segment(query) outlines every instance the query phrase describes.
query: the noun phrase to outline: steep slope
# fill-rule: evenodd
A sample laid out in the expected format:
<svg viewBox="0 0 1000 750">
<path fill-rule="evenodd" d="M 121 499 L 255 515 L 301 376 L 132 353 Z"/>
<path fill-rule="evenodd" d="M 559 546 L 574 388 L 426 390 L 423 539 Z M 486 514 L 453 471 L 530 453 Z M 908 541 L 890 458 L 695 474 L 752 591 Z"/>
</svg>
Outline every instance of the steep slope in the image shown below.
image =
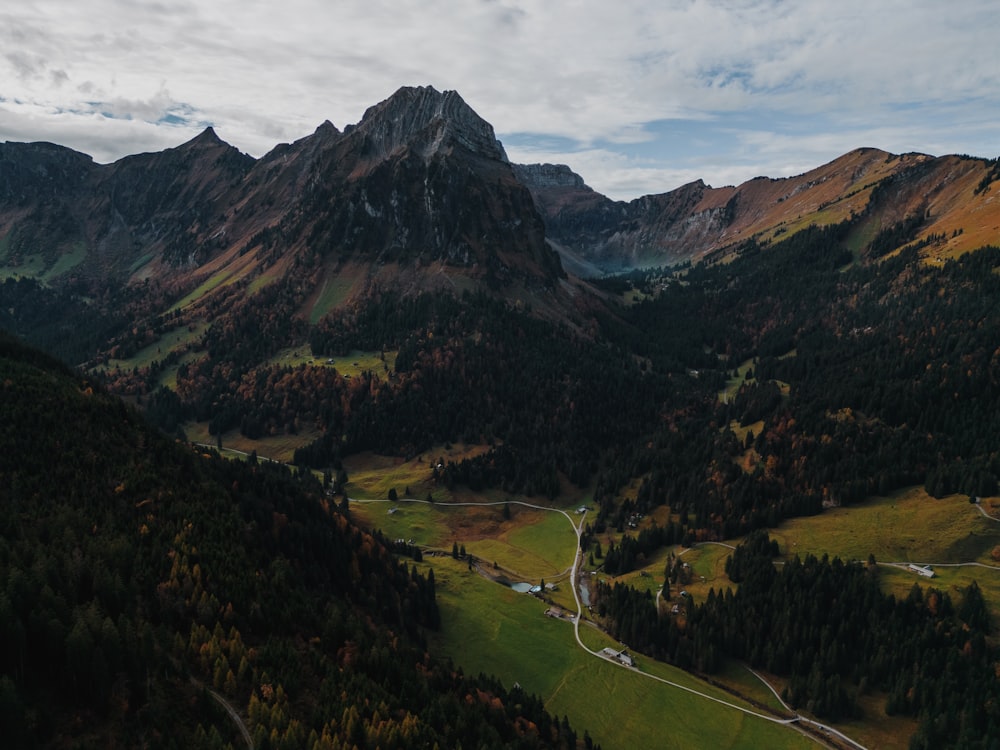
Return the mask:
<svg viewBox="0 0 1000 750">
<path fill-rule="evenodd" d="M 198 454 L 151 431 L 136 414 L 47 358 L 0 334 L 0 728 L 6 747 L 111 747 L 212 748 L 243 745 L 234 719 L 219 704 L 230 703 L 258 748 L 403 747 L 575 747 L 575 740 L 528 695 L 507 693 L 490 679 L 466 680 L 434 661 L 422 647 L 420 627 L 437 625 L 434 582 L 393 559 L 380 540 L 358 530 L 329 506 L 308 474 L 295 479 L 282 468 L 238 464 Z"/>
<path fill-rule="evenodd" d="M 220 141 L 210 128 L 190 142 L 159 153 L 129 156 L 111 165 L 97 165 L 83 155 L 43 144 L 0 144 L 0 163 L 3 167 L 4 190 L 0 194 L 0 234 L 5 251 L 1 259 L 10 269 L 31 275 L 47 270 L 52 277 L 71 273 L 101 282 L 114 278 L 117 284 L 155 256 L 177 266 L 191 265 L 210 251 L 210 226 L 225 192 L 241 180 L 254 160 Z"/>
<path fill-rule="evenodd" d="M 312 166 L 313 177 L 302 196 L 302 219 L 292 232 L 308 235 L 310 247 L 322 255 L 333 254 L 339 259 L 362 259 L 380 264 L 394 263 L 406 266 L 411 275 L 431 265 L 464 269 L 463 274 L 497 287 L 517 281 L 550 286 L 561 273 L 556 256 L 546 246 L 543 225 L 525 188 L 518 182 L 491 127 L 474 113 L 455 92 L 439 93 L 429 88 L 402 89 L 392 97 L 368 110 L 359 125 L 347 128 L 342 138 L 320 155 Z"/>
<path fill-rule="evenodd" d="M 923 217 L 893 249 L 914 241 L 925 241 L 929 257 L 948 257 L 996 241 L 1000 235 L 1000 210 L 989 194 L 989 186 L 996 177 L 993 161 L 953 156 L 936 158 L 919 154 L 893 155 L 874 149 L 859 149 L 799 176 L 781 179 L 757 178 L 736 187 L 712 188 L 698 181 L 664 194 L 645 196 L 627 203 L 610 201 L 574 180 L 553 181 L 545 176 L 557 169 L 548 164 L 517 168 L 545 218 L 550 239 L 606 270 L 674 264 L 684 261 L 726 257 L 729 251 L 747 240 L 774 241 L 814 224 L 824 226 L 864 214 L 868 220 L 853 243 L 863 251 L 877 234 L 912 217 Z"/>
<path fill-rule="evenodd" d="M 366 112 L 361 122 L 340 132 L 328 122 L 296 143 L 280 146 L 258 161 L 223 143 L 210 128 L 190 142 L 161 153 L 130 156 L 110 165 L 95 165 L 85 156 L 45 144 L 5 144 L 0 147 L 0 162 L 4 167 L 0 195 L 0 261 L 17 273 L 57 276 L 69 270 L 96 279 L 153 279 L 174 289 L 190 289 L 212 276 L 227 282 L 261 273 L 284 258 L 270 276 L 283 277 L 297 256 L 338 264 L 353 259 L 374 275 L 387 263 L 405 265 L 408 276 L 432 275 L 421 269 L 435 263 L 498 288 L 513 282 L 550 287 L 562 274 L 556 255 L 545 244 L 544 227 L 525 188 L 517 181 L 491 126 L 473 112 L 457 93 L 406 87 Z M 58 266 L 59 257 L 73 252 L 73 260 Z"/>
</svg>

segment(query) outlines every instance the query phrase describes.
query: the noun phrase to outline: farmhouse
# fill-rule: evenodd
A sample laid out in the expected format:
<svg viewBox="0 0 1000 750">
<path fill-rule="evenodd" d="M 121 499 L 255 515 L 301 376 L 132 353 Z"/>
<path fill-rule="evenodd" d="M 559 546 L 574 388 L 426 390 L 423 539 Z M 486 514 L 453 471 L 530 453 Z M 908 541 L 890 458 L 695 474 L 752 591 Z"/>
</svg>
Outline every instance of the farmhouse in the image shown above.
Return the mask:
<svg viewBox="0 0 1000 750">
<path fill-rule="evenodd" d="M 634 660 L 624 649 L 620 651 L 610 647 L 602 649 L 601 655 L 610 660 L 617 661 L 626 666 L 632 667 L 636 666 Z"/>
<path fill-rule="evenodd" d="M 916 573 L 921 576 L 929 578 L 933 578 L 935 576 L 935 572 L 928 566 L 922 566 L 912 563 L 907 566 L 909 570 Z"/>
</svg>

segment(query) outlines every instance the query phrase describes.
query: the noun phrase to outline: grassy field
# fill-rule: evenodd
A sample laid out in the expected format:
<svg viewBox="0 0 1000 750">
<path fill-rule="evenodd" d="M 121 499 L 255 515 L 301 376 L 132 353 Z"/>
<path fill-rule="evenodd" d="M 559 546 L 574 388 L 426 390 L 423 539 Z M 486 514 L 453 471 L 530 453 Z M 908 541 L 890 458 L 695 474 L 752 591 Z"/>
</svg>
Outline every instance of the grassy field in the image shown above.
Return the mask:
<svg viewBox="0 0 1000 750">
<path fill-rule="evenodd" d="M 309 323 L 314 326 L 322 318 L 348 299 L 355 283 L 354 277 L 347 275 L 337 277 L 327 277 L 318 291 L 309 311 Z"/>
<path fill-rule="evenodd" d="M 746 375 L 753 365 L 753 360 L 746 360 L 736 368 L 737 376 L 728 378 L 725 388 L 718 392 L 717 396 L 719 401 L 723 403 L 727 403 L 733 399 L 741 386 L 744 382 L 749 383 L 755 382 L 755 378 L 746 379 Z"/>
<path fill-rule="evenodd" d="M 42 277 L 43 281 L 47 282 L 56 277 L 67 272 L 81 263 L 87 258 L 87 250 L 86 245 L 82 242 L 77 242 L 72 251 L 62 254 L 51 267 L 46 270 Z"/>
<path fill-rule="evenodd" d="M 145 347 L 137 352 L 131 357 L 124 359 L 110 359 L 106 364 L 98 369 L 102 371 L 111 371 L 116 369 L 129 370 L 136 367 L 141 368 L 149 366 L 154 360 L 162 360 L 170 351 L 181 350 L 198 341 L 208 327 L 206 323 L 200 323 L 189 327 L 183 326 L 162 334 L 159 340 Z M 176 377 L 176 368 L 174 368 L 174 377 Z"/>
<path fill-rule="evenodd" d="M 558 716 L 566 715 L 582 737 L 584 729 L 606 749 L 645 747 L 670 748 L 797 748 L 812 747 L 812 743 L 792 729 L 740 713 L 614 665 L 584 652 L 574 643 L 571 622 L 544 616 L 545 605 L 529 595 L 519 594 L 468 571 L 463 563 L 446 559 L 433 561 L 444 625 L 441 632 L 433 636 L 433 650 L 452 658 L 467 673 L 492 672 L 509 687 L 517 682 L 526 690 L 544 697 L 548 710 Z M 695 680 L 690 674 L 642 659 L 639 666 L 662 677 L 731 701 L 729 694 Z M 594 648 L 615 644 L 593 628 L 584 628 Z"/>
<path fill-rule="evenodd" d="M 206 294 L 221 286 L 238 282 L 254 269 L 254 258 L 250 253 L 242 257 L 234 259 L 228 264 L 219 269 L 209 273 L 202 283 L 170 308 L 170 312 L 181 309 L 197 301 Z M 220 260 L 208 265 L 218 268 Z"/>
<path fill-rule="evenodd" d="M 448 552 L 454 543 L 464 546 L 467 552 L 488 565 L 496 562 L 508 576 L 515 573 L 517 581 L 536 583 L 543 578 L 550 582 L 557 580 L 568 580 L 567 569 L 572 563 L 576 546 L 575 537 L 567 519 L 560 514 L 510 504 L 510 519 L 504 518 L 502 505 L 480 507 L 455 506 L 445 502 L 432 504 L 399 502 L 394 504 L 357 502 L 351 505 L 353 517 L 362 525 L 382 530 L 387 537 L 413 539 L 415 543 Z"/>
<path fill-rule="evenodd" d="M 24 277 L 39 278 L 45 271 L 43 258 L 40 255 L 36 254 L 28 257 L 25 261 L 18 265 L 11 265 L 6 263 L 0 267 L 0 279 Z"/>
<path fill-rule="evenodd" d="M 846 560 L 866 560 L 871 552 L 879 563 L 931 563 L 936 577 L 929 580 L 907 570 L 881 565 L 880 574 L 885 592 L 904 598 L 915 583 L 948 592 L 956 604 L 972 581 L 976 580 L 991 611 L 995 628 L 1000 625 L 1000 563 L 992 558 L 991 551 L 1000 544 L 1000 523 L 986 518 L 963 495 L 934 500 L 921 488 L 911 488 L 883 498 L 876 498 L 852 507 L 830 509 L 817 516 L 788 520 L 770 534 L 778 541 L 783 555 L 827 554 Z M 980 566 L 947 566 L 975 562 Z"/>
<path fill-rule="evenodd" d="M 426 558 L 434 568 L 445 627 L 433 636 L 434 648 L 468 672 L 486 671 L 541 695 L 552 713 L 567 715 L 580 732 L 584 728 L 605 747 L 799 747 L 812 742 L 791 730 L 725 708 L 591 657 L 574 644 L 569 621 L 544 617 L 545 603 L 469 572 L 466 562 L 443 558 Z M 957 605 L 972 580 L 977 580 L 1000 626 L 1000 565 L 990 554 L 1000 545 L 1000 523 L 986 518 L 961 495 L 937 501 L 916 488 L 847 508 L 831 509 L 817 516 L 790 520 L 770 532 L 785 556 L 810 553 L 865 560 L 871 551 L 882 564 L 880 575 L 884 590 L 904 598 L 914 583 L 948 592 Z M 511 580 L 552 581 L 571 564 L 575 550 L 573 533 L 563 515 L 511 505 L 511 518 L 504 519 L 502 506 L 478 508 L 450 507 L 443 502 L 433 505 L 399 503 L 397 512 L 388 514 L 389 504 L 351 505 L 357 521 L 396 537 L 448 551 L 456 541 L 488 566 L 495 561 Z M 643 567 L 617 579 L 654 594 L 661 587 L 667 555 L 672 553 L 691 566 L 691 583 L 673 585 L 674 603 L 683 587 L 696 600 L 703 600 L 710 589 L 730 586 L 723 567 L 731 549 L 721 544 L 703 544 L 687 549 L 676 547 L 652 554 Z M 367 456 L 349 469 L 352 487 L 380 499 L 392 488 L 410 487 L 414 496 L 423 497 L 433 462 L 443 448 L 408 461 Z M 869 748 L 904 748 L 916 727 L 912 720 L 885 716 L 883 695 L 863 697 L 864 720 L 839 723 L 839 728 Z M 738 693 L 775 709 L 778 705 L 771 692 L 741 665 L 732 664 L 712 679 Z M 639 669 L 705 692 L 716 690 L 690 675 L 638 655 Z M 591 649 L 617 645 L 605 634 L 584 621 L 580 633 Z M 504 500 L 501 493 L 490 492 L 477 496 L 434 488 L 438 500 Z M 576 610 L 572 591 L 565 580 L 547 598 L 569 611 Z M 933 563 L 937 577 L 929 581 L 889 562 Z M 460 457 L 480 448 L 451 445 L 446 459 Z M 611 532 L 598 538 L 603 547 L 620 536 Z M 988 567 L 944 567 L 972 561 Z M 564 507 L 576 524 L 576 503 Z M 771 682 L 781 689 L 781 679 L 771 677 Z M 996 498 L 982 502 L 989 510 Z"/>
<path fill-rule="evenodd" d="M 382 352 L 353 350 L 344 356 L 328 358 L 313 355 L 307 344 L 281 350 L 266 364 L 295 367 L 304 364 L 335 367 L 342 375 L 356 376 L 365 371 L 370 371 L 380 375 L 394 368 L 397 351 L 386 351 L 383 358 Z"/>
<path fill-rule="evenodd" d="M 435 501 L 466 500 L 484 499 L 458 490 L 452 492 L 442 485 L 435 484 L 432 480 L 433 462 L 439 461 L 457 461 L 480 454 L 489 449 L 485 446 L 468 446 L 458 443 L 445 446 L 436 446 L 410 460 L 367 453 L 356 454 L 343 460 L 349 479 L 347 490 L 348 496 L 372 499 L 385 499 L 390 489 L 395 488 L 400 497 L 407 496 L 406 487 L 410 489 L 409 497 L 425 500 L 429 492 Z M 500 500 L 504 497 L 497 493 L 486 493 L 486 500 Z"/>
<path fill-rule="evenodd" d="M 432 647 L 468 673 L 492 672 L 510 687 L 515 682 L 543 697 L 551 713 L 568 716 L 580 733 L 585 729 L 606 748 L 644 747 L 795 748 L 812 744 L 794 730 L 736 711 L 608 663 L 581 650 L 574 642 L 570 621 L 545 617 L 546 603 L 470 572 L 466 563 L 446 557 L 424 558 L 434 568 L 444 627 L 432 637 Z M 506 570 L 515 570 L 532 583 L 537 578 L 551 579 L 570 565 L 575 553 L 575 537 L 564 515 L 511 505 L 511 519 L 504 519 L 502 506 L 472 508 L 445 504 L 358 502 L 351 504 L 353 518 L 363 525 L 381 529 L 388 537 L 410 539 L 421 545 L 447 550 L 457 540 L 471 553 L 488 564 L 494 560 Z M 704 683 L 684 672 L 639 656 L 641 670 L 725 700 L 734 700 L 732 694 Z M 708 545 L 687 551 L 693 569 L 715 579 L 727 548 Z M 729 681 L 768 705 L 778 705 L 763 687 L 746 676 Z M 596 650 L 618 644 L 587 623 L 582 629 L 588 646 Z M 549 597 L 566 609 L 575 610 L 572 593 L 565 581 Z M 653 586 L 659 583 L 652 578 L 636 578 Z M 653 562 L 661 568 L 667 552 Z M 404 463 L 392 468 L 405 471 Z"/>
<path fill-rule="evenodd" d="M 321 433 L 314 429 L 305 429 L 294 435 L 283 434 L 252 440 L 241 435 L 238 430 L 234 429 L 222 435 L 223 450 L 221 454 L 241 459 L 256 449 L 259 457 L 286 463 L 291 463 L 295 449 L 303 446 L 321 437 Z M 208 433 L 208 422 L 190 422 L 183 425 L 185 436 L 191 442 L 214 446 L 218 443 L 216 437 Z"/>
<path fill-rule="evenodd" d="M 866 559 L 871 552 L 880 561 L 953 563 L 972 562 L 995 564 L 989 554 L 994 546 L 1000 545 L 1000 523 L 984 518 L 965 496 L 953 496 L 938 500 L 927 495 L 922 488 L 909 488 L 886 497 L 876 498 L 855 506 L 829 509 L 816 516 L 788 520 L 771 533 L 785 554 L 805 553 L 837 555 L 844 559 Z"/>
</svg>

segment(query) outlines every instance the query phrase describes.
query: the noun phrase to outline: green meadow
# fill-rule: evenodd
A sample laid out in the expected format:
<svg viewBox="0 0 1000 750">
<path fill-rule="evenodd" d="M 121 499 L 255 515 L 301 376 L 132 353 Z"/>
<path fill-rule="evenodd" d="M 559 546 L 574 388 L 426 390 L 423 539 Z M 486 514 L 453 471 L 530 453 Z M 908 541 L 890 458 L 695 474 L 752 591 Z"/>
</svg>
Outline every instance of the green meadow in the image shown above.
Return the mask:
<svg viewBox="0 0 1000 750">
<path fill-rule="evenodd" d="M 282 350 L 269 360 L 268 364 L 274 365 L 296 367 L 304 364 L 334 367 L 342 375 L 354 377 L 366 371 L 382 375 L 394 368 L 397 352 L 393 351 L 386 352 L 353 350 L 344 356 L 334 357 L 326 357 L 313 355 L 307 344 Z"/>
<path fill-rule="evenodd" d="M 643 672 L 737 704 L 736 694 L 780 712 L 780 705 L 768 688 L 740 664 L 730 663 L 712 680 L 729 691 L 637 654 L 637 670 L 624 669 L 587 653 L 575 643 L 570 620 L 544 616 L 549 604 L 483 577 L 447 555 L 424 560 L 434 568 L 444 626 L 431 637 L 434 648 L 468 673 L 494 673 L 509 687 L 515 683 L 543 697 L 551 713 L 567 716 L 580 733 L 585 729 L 606 748 L 631 747 L 806 747 L 816 742 L 794 729 L 759 719 L 639 674 Z M 881 564 L 880 575 L 885 590 L 905 597 L 914 583 L 948 592 L 957 604 L 970 583 L 976 579 L 1000 624 L 1000 561 L 1000 523 L 984 517 L 964 496 L 936 500 L 915 488 L 846 508 L 830 509 L 817 516 L 790 520 L 770 532 L 784 556 L 812 554 L 864 560 L 872 553 Z M 435 450 L 410 461 L 369 456 L 352 467 L 350 490 L 360 490 L 368 498 L 384 498 L 391 487 L 421 499 L 431 488 L 438 503 L 351 503 L 352 513 L 360 524 L 380 529 L 391 538 L 404 538 L 448 554 L 453 543 L 461 544 L 488 569 L 493 562 L 508 580 L 558 582 L 546 599 L 572 613 L 576 608 L 567 573 L 575 552 L 575 536 L 564 514 L 509 504 L 509 519 L 500 505 L 472 507 L 449 504 L 448 500 L 475 500 L 471 493 L 448 493 L 429 482 Z M 723 567 L 731 549 L 727 544 L 705 543 L 688 549 L 677 546 L 652 554 L 643 567 L 616 579 L 655 595 L 663 582 L 663 569 L 671 553 L 690 566 L 691 582 L 672 586 L 673 603 L 683 587 L 696 601 L 730 584 Z M 912 720 L 884 715 L 884 696 L 864 696 L 865 719 L 845 722 L 839 728 L 869 747 L 903 748 L 916 727 Z M 592 650 L 620 646 L 585 618 L 580 627 L 583 642 Z M 929 581 L 904 568 L 909 561 L 933 564 L 937 576 Z M 598 566 L 582 565 L 580 575 L 606 581 Z M 475 447 L 449 445 L 447 459 L 469 454 Z M 574 524 L 581 522 L 574 505 L 563 507 Z M 620 535 L 608 533 L 598 537 L 604 548 Z M 482 502 L 499 499 L 498 492 L 477 497 Z M 780 691 L 783 681 L 770 675 L 769 679 Z"/>
<path fill-rule="evenodd" d="M 302 430 L 296 435 L 281 434 L 252 440 L 243 436 L 235 429 L 222 435 L 222 455 L 241 460 L 245 459 L 246 455 L 256 451 L 259 457 L 290 464 L 295 450 L 322 436 L 315 428 Z M 191 442 L 216 447 L 217 437 L 209 433 L 207 422 L 190 422 L 183 425 L 185 436 Z"/>
<path fill-rule="evenodd" d="M 963 496 L 952 496 L 941 499 L 930 498 L 921 488 L 910 488 L 885 497 L 878 497 L 853 506 L 827 509 L 819 515 L 788 520 L 770 533 L 779 543 L 783 554 L 827 553 L 846 559 L 866 560 L 873 553 L 878 561 L 948 563 L 977 562 L 995 564 L 990 555 L 991 550 L 1000 543 L 1000 523 L 986 518 Z"/>
<path fill-rule="evenodd" d="M 208 326 L 204 322 L 188 326 L 182 326 L 162 334 L 159 339 L 136 352 L 133 356 L 122 359 L 111 359 L 104 365 L 97 369 L 104 371 L 112 371 L 116 369 L 128 370 L 147 367 L 157 360 L 162 360 L 165 356 L 174 351 L 183 351 L 198 341 L 204 333 Z M 171 368 L 173 372 L 174 383 L 176 378 L 176 365 Z"/>
<path fill-rule="evenodd" d="M 816 516 L 789 520 L 769 533 L 778 541 L 783 556 L 814 554 L 818 557 L 825 553 L 846 560 L 867 560 L 872 553 L 880 564 L 880 575 L 884 591 L 904 598 L 916 582 L 923 588 L 933 587 L 948 593 L 957 605 L 972 580 L 977 582 L 991 611 L 995 627 L 1000 626 L 1000 561 L 993 559 L 993 550 L 1000 546 L 1000 522 L 986 518 L 962 495 L 938 499 L 928 496 L 922 488 L 910 488 L 885 497 L 878 497 L 848 508 L 831 508 Z M 924 578 L 904 567 L 909 562 L 930 564 L 936 575 L 931 579 Z M 898 568 L 886 563 L 901 563 Z M 989 507 L 989 500 L 984 500 L 984 506 Z"/>
<path fill-rule="evenodd" d="M 336 277 L 326 276 L 314 303 L 309 311 L 309 323 L 314 326 L 321 319 L 342 304 L 346 302 L 355 283 L 353 278 L 348 275 Z"/>
<path fill-rule="evenodd" d="M 548 710 L 558 716 L 567 716 L 581 737 L 584 730 L 607 750 L 618 748 L 752 748 L 806 748 L 814 744 L 794 729 L 737 711 L 613 664 L 580 649 L 574 640 L 570 621 L 544 616 L 546 605 L 535 598 L 484 579 L 468 570 L 464 563 L 446 558 L 433 561 L 443 622 L 442 631 L 432 635 L 432 647 L 470 674 L 493 673 L 509 688 L 515 683 L 544 698 Z M 730 694 L 707 685 L 682 671 L 639 657 L 639 669 L 728 701 L 737 702 Z M 598 631 L 583 624 L 591 648 L 617 645 Z"/>
<path fill-rule="evenodd" d="M 672 667 L 640 656 L 637 670 L 628 670 L 588 653 L 576 645 L 570 620 L 544 616 L 549 604 L 472 572 L 466 562 L 446 556 L 427 558 L 421 567 L 434 569 L 443 627 L 431 636 L 433 650 L 449 658 L 466 673 L 492 672 L 509 688 L 518 682 L 524 689 L 542 696 L 551 713 L 567 716 L 581 735 L 584 729 L 606 749 L 638 747 L 799 748 L 813 743 L 794 729 L 755 717 L 643 675 L 641 671 L 723 700 L 749 706 L 731 694 Z M 362 525 L 380 529 L 387 537 L 409 539 L 425 547 L 447 552 L 457 542 L 488 566 L 495 561 L 504 572 L 530 582 L 560 580 L 558 590 L 547 596 L 569 612 L 576 609 L 566 570 L 571 566 L 576 547 L 574 533 L 564 514 L 510 504 L 510 519 L 504 518 L 503 506 L 468 507 L 440 503 L 370 502 L 351 502 L 351 515 Z M 708 546 L 687 551 L 695 570 L 704 570 L 714 581 L 728 548 Z M 744 675 L 729 683 L 775 709 L 778 704 L 752 676 Z M 619 645 L 592 624 L 584 621 L 580 633 L 590 649 Z M 638 577 L 651 586 L 659 584 L 653 578 Z M 566 509 L 575 524 L 581 517 Z"/>
</svg>

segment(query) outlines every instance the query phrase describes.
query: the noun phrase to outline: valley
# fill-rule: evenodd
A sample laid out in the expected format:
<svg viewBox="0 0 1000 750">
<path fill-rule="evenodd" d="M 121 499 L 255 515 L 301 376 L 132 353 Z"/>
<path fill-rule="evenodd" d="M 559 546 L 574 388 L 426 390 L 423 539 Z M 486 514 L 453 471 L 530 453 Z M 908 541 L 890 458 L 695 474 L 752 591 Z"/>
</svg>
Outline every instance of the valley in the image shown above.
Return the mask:
<svg viewBox="0 0 1000 750">
<path fill-rule="evenodd" d="M 186 705 L 192 747 L 221 748 L 241 741 L 215 700 L 202 683 L 237 708 L 256 747 L 494 746 L 535 747 L 745 747 L 984 748 L 1000 730 L 997 629 L 1000 624 L 1000 348 L 1000 211 L 995 160 L 858 150 L 797 176 L 714 188 L 699 182 L 625 203 L 600 196 L 564 166 L 511 164 L 491 127 L 454 92 L 404 87 L 341 131 L 329 123 L 254 160 L 207 131 L 182 146 L 103 165 L 54 144 L 0 144 L 0 309 L 4 459 L 0 549 L 0 626 L 12 645 L 0 653 L 0 705 L 14 706 L 15 729 L 44 747 L 79 725 L 95 745 L 159 740 L 172 705 Z M 600 655 L 627 645 L 633 667 Z M 156 679 L 143 670 L 140 654 L 155 655 Z M 539 596 L 514 592 L 507 583 L 539 587 Z"/>
<path fill-rule="evenodd" d="M 600 661 L 600 649 L 623 645 L 593 629 L 595 623 L 572 594 L 572 577 L 561 563 L 574 557 L 575 545 L 557 554 L 560 538 L 569 538 L 586 519 L 572 504 L 550 508 L 555 525 L 538 519 L 538 513 L 517 500 L 475 502 L 362 499 L 352 496 L 352 516 L 363 525 L 422 546 L 426 565 L 434 568 L 446 624 L 434 642 L 466 672 L 491 671 L 510 685 L 516 682 L 544 697 L 548 710 L 569 716 L 575 726 L 587 727 L 592 738 L 608 748 L 663 742 L 659 725 L 666 705 L 678 746 L 698 745 L 709 737 L 705 724 L 714 722 L 721 735 L 711 737 L 713 747 L 745 747 L 758 740 L 770 747 L 799 747 L 798 740 L 780 728 L 782 707 L 766 697 L 741 665 L 703 683 L 685 673 L 659 666 L 633 651 L 640 672 L 671 684 L 609 674 L 607 667 L 574 657 L 573 628 L 586 654 Z M 903 599 L 917 577 L 905 565 L 914 558 L 905 544 L 919 541 L 919 550 L 936 560 L 937 587 L 959 593 L 975 578 L 982 584 L 993 618 L 1000 617 L 1000 564 L 985 551 L 966 559 L 958 549 L 969 536 L 977 536 L 977 549 L 991 549 L 1000 542 L 1000 522 L 985 519 L 963 498 L 930 499 L 913 490 L 896 496 L 871 500 L 847 511 L 787 522 L 772 531 L 786 558 L 796 554 L 827 554 L 847 560 L 874 554 L 884 567 L 881 585 Z M 886 716 L 876 703 L 866 702 L 866 718 L 835 725 L 858 745 L 842 740 L 838 747 L 906 747 L 914 724 Z M 690 564 L 695 579 L 685 587 L 688 596 L 703 600 L 711 587 L 720 590 L 730 586 L 721 565 L 739 539 L 729 543 L 670 549 Z M 755 719 L 705 706 L 704 701 L 730 703 L 740 694 L 770 707 L 779 726 L 767 730 Z M 662 587 L 663 555 L 658 555 L 646 566 L 620 578 L 631 586 L 656 592 Z M 505 584 L 489 583 L 497 568 L 507 580 L 540 580 L 557 586 L 542 597 L 513 593 Z M 447 549 L 458 542 L 474 562 L 452 559 Z M 882 514 L 898 509 L 908 523 L 888 522 Z M 580 554 L 580 576 L 589 577 L 593 569 Z M 739 701 L 739 707 L 759 714 L 759 704 Z M 545 615 L 553 606 L 566 614 L 561 619 Z M 988 569 L 972 575 L 963 569 L 978 564 Z M 787 682 L 771 675 L 772 684 L 780 691 Z M 578 627 L 571 613 L 584 612 Z M 734 692 L 718 692 L 719 683 Z M 697 720 L 707 711 L 714 718 Z M 616 535 L 607 534 L 605 547 Z M 594 574 L 603 577 L 599 565 Z"/>
</svg>

